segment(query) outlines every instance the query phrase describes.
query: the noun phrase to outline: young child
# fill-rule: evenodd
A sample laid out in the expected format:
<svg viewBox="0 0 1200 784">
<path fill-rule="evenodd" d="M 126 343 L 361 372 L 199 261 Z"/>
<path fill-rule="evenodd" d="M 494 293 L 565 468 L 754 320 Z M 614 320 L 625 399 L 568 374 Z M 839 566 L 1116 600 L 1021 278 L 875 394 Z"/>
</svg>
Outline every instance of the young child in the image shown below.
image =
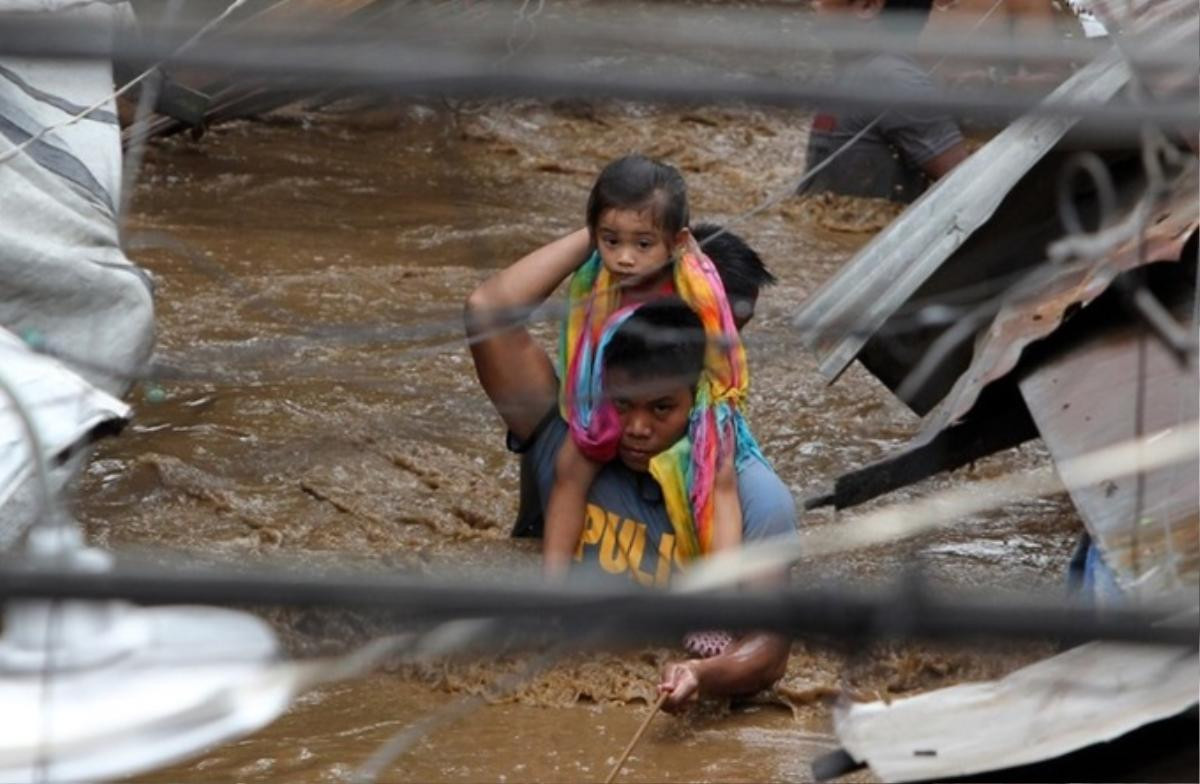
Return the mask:
<svg viewBox="0 0 1200 784">
<path fill-rule="evenodd" d="M 602 360 L 606 340 L 640 303 L 662 296 L 677 294 L 701 317 L 706 339 L 705 365 L 689 416 L 688 436 L 669 449 L 648 459 L 648 470 L 661 486 L 681 557 L 685 559 L 738 546 L 741 540 L 742 521 L 736 470 L 738 460 L 761 454 L 740 412 L 749 385 L 745 357 L 726 294 L 716 270 L 689 233 L 686 189 L 681 175 L 674 168 L 638 155 L 611 162 L 600 174 L 588 200 L 587 223 L 596 252 L 572 277 L 569 289 L 570 312 L 560 337 L 561 411 L 572 432 L 555 458 L 555 480 L 547 504 L 543 556 L 545 575 L 558 578 L 566 573 L 583 529 L 587 492 L 603 464 L 616 457 L 622 433 L 617 408 L 603 397 Z"/>
</svg>

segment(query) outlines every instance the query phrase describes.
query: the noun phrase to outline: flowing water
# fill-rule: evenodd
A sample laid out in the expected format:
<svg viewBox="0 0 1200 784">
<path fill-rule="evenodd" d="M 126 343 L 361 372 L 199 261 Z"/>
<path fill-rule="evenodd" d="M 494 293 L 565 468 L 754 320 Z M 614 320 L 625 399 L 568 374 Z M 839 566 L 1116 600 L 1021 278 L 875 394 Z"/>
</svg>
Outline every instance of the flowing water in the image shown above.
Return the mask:
<svg viewBox="0 0 1200 784">
<path fill-rule="evenodd" d="M 516 462 L 504 449 L 502 426 L 477 385 L 461 332 L 461 303 L 488 273 L 581 224 L 587 189 L 604 161 L 637 149 L 680 166 L 691 188 L 694 219 L 727 221 L 785 186 L 803 167 L 806 115 L 782 110 L 507 101 L 350 106 L 287 112 L 215 128 L 198 141 L 179 136 L 150 145 L 129 228 L 131 254 L 157 277 L 158 361 L 181 376 L 134 388 L 136 418 L 124 435 L 101 445 L 81 484 L 77 509 L 92 541 L 115 550 L 211 562 L 280 558 L 318 568 L 355 562 L 434 573 L 447 568 L 530 568 L 537 546 L 506 537 L 516 506 Z M 765 293 L 746 336 L 753 373 L 751 420 L 766 453 L 798 499 L 905 442 L 919 421 L 858 366 L 826 386 L 788 315 L 888 220 L 890 209 L 863 202 L 800 204 L 792 198 L 738 226 L 781 281 Z M 805 780 L 812 756 L 833 747 L 829 707 L 835 695 L 886 696 L 1002 673 L 1045 651 L 1037 646 L 983 651 L 884 644 L 853 652 L 797 641 L 782 688 L 746 704 L 707 707 L 684 718 L 658 717 L 621 780 Z M 569 656 L 544 674 L 429 734 L 384 773 L 383 781 L 600 781 L 644 715 L 660 665 L 678 651 L 650 650 Z M 397 731 L 465 695 L 482 694 L 521 660 L 504 658 L 388 671 L 316 690 L 270 727 L 142 781 L 340 781 Z M 1078 521 L 1062 497 L 1014 505 L 935 535 L 797 566 L 797 583 L 888 581 L 919 561 L 938 590 L 1057 588 Z M 296 656 L 347 649 L 379 629 L 352 613 L 263 610 Z M 1030 445 L 895 494 L 892 500 L 1045 462 L 1041 447 Z M 835 515 L 819 512 L 803 516 L 800 525 L 838 525 Z M 535 331 L 549 343 L 555 326 L 543 323 Z"/>
</svg>

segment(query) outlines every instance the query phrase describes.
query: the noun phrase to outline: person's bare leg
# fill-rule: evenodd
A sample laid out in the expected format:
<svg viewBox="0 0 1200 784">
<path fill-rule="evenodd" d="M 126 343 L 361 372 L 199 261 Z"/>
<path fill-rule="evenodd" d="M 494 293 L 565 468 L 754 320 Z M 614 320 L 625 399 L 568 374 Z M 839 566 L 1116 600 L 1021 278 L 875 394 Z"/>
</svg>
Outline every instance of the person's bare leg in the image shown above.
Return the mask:
<svg viewBox="0 0 1200 784">
<path fill-rule="evenodd" d="M 740 499 L 738 492 L 737 477 L 733 459 L 729 458 L 718 470 L 714 484 L 714 504 L 713 535 L 710 550 L 715 553 L 738 548 L 742 544 L 743 523 Z"/>
<path fill-rule="evenodd" d="M 602 465 L 586 458 L 569 437 L 563 443 L 555 459 L 555 478 L 546 507 L 545 526 L 543 544 L 543 575 L 550 579 L 562 579 L 568 571 L 580 538 L 585 521 L 587 493 Z"/>
</svg>

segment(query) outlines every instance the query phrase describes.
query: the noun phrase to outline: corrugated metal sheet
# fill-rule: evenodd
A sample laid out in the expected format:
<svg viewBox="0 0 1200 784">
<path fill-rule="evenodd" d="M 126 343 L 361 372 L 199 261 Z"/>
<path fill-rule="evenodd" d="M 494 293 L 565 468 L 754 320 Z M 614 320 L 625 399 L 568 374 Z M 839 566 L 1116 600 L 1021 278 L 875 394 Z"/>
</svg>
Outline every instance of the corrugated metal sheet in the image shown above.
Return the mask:
<svg viewBox="0 0 1200 784">
<path fill-rule="evenodd" d="M 1094 261 L 1049 270 L 1039 287 L 1005 304 L 976 339 L 970 363 L 938 405 L 928 412 L 916 443 L 926 442 L 970 412 L 989 385 L 1002 378 L 1010 387 L 1014 377 L 1037 426 L 1057 463 L 1144 434 L 1195 421 L 1200 407 L 1196 359 L 1185 366 L 1141 325 L 1096 306 L 1062 328 L 1066 315 L 1098 299 L 1118 275 L 1147 261 L 1177 258 L 1200 222 L 1195 162 L 1177 178 L 1163 208 L 1149 217 L 1143 256 L 1132 237 Z M 841 706 L 835 718 L 837 734 L 849 755 L 886 781 L 938 780 L 1001 770 L 1051 759 L 1115 738 L 1196 704 L 1200 659 L 1195 652 L 1094 643 L 1042 661 L 992 683 L 961 685 L 898 701 Z M 1124 588 L 1137 596 L 1177 595 L 1195 605 L 1200 574 L 1200 463 L 1196 461 L 1120 482 L 1073 488 L 1071 475 L 1062 476 L 1088 528 Z M 931 276 L 946 258 L 919 259 L 910 251 L 895 267 L 875 268 L 863 260 L 869 250 L 879 262 L 888 248 L 903 250 L 906 228 L 899 220 L 835 278 L 808 310 L 823 328 L 812 340 L 827 375 L 836 375 L 905 302 L 893 295 L 861 319 L 850 319 L 871 292 L 881 295 L 898 280 L 908 300 L 920 287 L 907 288 L 905 274 Z M 1109 28 L 1127 35 L 1197 37 L 1196 3 L 1171 0 L 1102 0 L 1098 11 Z M 1194 254 L 1185 264 L 1161 265 L 1185 284 L 1173 302 L 1193 314 Z M 1151 74 L 1141 82 L 1151 89 L 1178 89 L 1178 75 Z M 1042 341 L 1021 372 L 1013 374 L 1029 345 Z M 893 360 L 891 385 L 907 369 Z M 1190 63 L 1183 63 L 1186 80 L 1196 76 Z M 1021 248 L 1010 250 L 1019 264 Z"/>
<path fill-rule="evenodd" d="M 912 307 L 914 295 L 944 294 L 946 286 L 934 286 L 932 292 L 921 289 L 947 261 L 969 251 L 968 240 L 991 220 L 1001 201 L 1019 195 L 1013 190 L 1062 136 L 1060 129 L 1025 118 L 1011 125 L 933 187 L 805 302 L 795 320 L 808 347 L 817 355 L 820 371 L 831 380 L 837 377 L 891 318 Z M 1114 7 L 1104 19 L 1127 38 L 1138 37 L 1163 45 L 1186 45 L 1200 38 L 1200 19 L 1191 0 L 1141 0 L 1127 5 L 1123 0 L 1104 0 Z M 1114 51 L 1110 57 L 1100 58 L 1060 86 L 1050 97 L 1086 101 L 1107 101 L 1129 78 Z M 1030 220 L 1018 204 L 1008 222 L 1010 257 L 1007 272 L 1039 262 L 1044 236 L 1030 230 Z M 888 385 L 895 387 L 896 364 L 915 362 L 926 339 L 915 334 L 915 346 L 903 346 L 910 334 L 901 336 L 863 362 Z M 1142 85 L 1174 89 L 1195 83 L 1197 61 L 1182 62 L 1168 72 L 1137 74 Z M 933 391 L 906 401 L 919 413 L 926 413 L 947 391 L 941 385 Z M 1033 183 L 1021 199 L 1044 197 L 1045 183 Z M 1051 197 L 1038 209 L 1036 219 L 1053 210 Z"/>
<path fill-rule="evenodd" d="M 1108 254 L 1089 264 L 1062 266 L 1057 274 L 1047 277 L 1039 288 L 1026 296 L 1008 303 L 999 311 L 986 330 L 976 338 L 973 357 L 968 369 L 958 378 L 950 392 L 924 419 L 919 440 L 928 439 L 966 414 L 974 405 L 984 387 L 1012 371 L 1028 345 L 1047 336 L 1059 328 L 1065 315 L 1093 301 L 1107 289 L 1117 275 L 1140 264 L 1136 238 L 1129 238 Z M 1145 257 L 1148 261 L 1177 259 L 1190 235 L 1200 226 L 1197 169 L 1192 167 L 1177 179 L 1165 206 L 1151 216 L 1145 238 Z"/>
<path fill-rule="evenodd" d="M 1196 702 L 1200 673 L 1200 659 L 1195 651 L 1095 642 L 1036 663 L 993 682 L 964 684 L 902 700 L 845 705 L 835 713 L 835 732 L 851 758 L 866 763 L 880 780 L 894 782 L 937 780 L 1014 767 L 1054 758 L 1093 744 L 1111 740 L 1152 721 L 1174 716 Z"/>
<path fill-rule="evenodd" d="M 830 379 L 836 378 L 855 358 L 865 343 L 976 230 L 986 223 L 1009 191 L 1068 131 L 1075 122 L 1066 118 L 1026 117 L 1013 123 L 931 188 L 806 301 L 794 319 L 806 345 L 818 355 L 820 372 Z M 1076 73 L 1051 94 L 1050 99 L 1100 103 L 1109 99 L 1127 82 L 1130 73 L 1120 57 L 1111 52 Z"/>
</svg>

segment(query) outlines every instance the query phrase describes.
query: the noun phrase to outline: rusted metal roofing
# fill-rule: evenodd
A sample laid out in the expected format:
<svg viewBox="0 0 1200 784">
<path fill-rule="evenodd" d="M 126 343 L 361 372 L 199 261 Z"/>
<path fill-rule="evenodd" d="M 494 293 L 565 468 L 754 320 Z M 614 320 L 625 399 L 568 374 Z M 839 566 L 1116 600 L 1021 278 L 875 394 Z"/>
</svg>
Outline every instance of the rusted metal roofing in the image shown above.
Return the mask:
<svg viewBox="0 0 1200 784">
<path fill-rule="evenodd" d="M 976 337 L 972 361 L 948 394 L 924 419 L 919 440 L 928 439 L 959 419 L 973 407 L 984 387 L 1008 374 L 1017 364 L 1025 348 L 1058 329 L 1066 315 L 1092 302 L 1106 290 L 1117 275 L 1146 261 L 1177 259 L 1189 237 L 1200 225 L 1200 199 L 1196 196 L 1200 182 L 1194 165 L 1176 179 L 1164 206 L 1151 215 L 1145 235 L 1144 255 L 1139 255 L 1137 237 L 1130 237 L 1108 253 L 1089 263 L 1074 263 L 1054 268 L 1046 265 L 1038 269 L 1050 272 L 1037 278 L 1038 286 L 1004 305 L 986 329 Z"/>
</svg>

